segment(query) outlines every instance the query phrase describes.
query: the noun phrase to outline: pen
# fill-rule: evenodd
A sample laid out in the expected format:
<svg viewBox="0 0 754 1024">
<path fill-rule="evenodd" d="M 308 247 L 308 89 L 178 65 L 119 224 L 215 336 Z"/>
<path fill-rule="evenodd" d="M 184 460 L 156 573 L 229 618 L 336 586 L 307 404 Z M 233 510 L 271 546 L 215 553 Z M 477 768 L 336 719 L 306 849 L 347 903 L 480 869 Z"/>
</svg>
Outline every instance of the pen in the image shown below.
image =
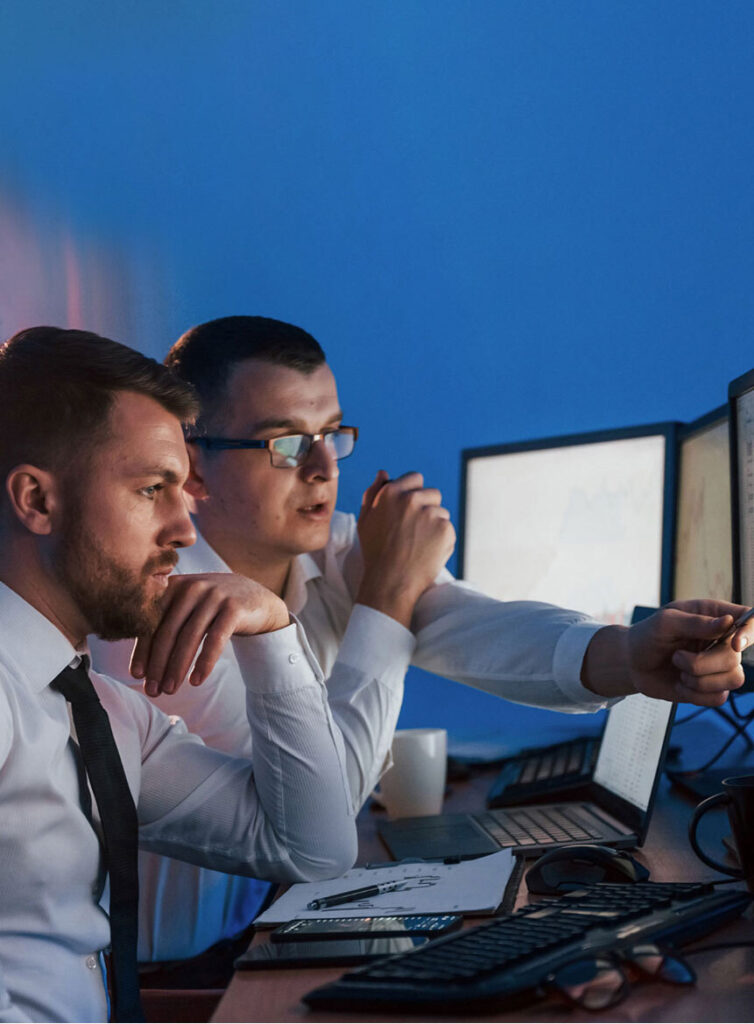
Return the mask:
<svg viewBox="0 0 754 1024">
<path fill-rule="evenodd" d="M 307 910 L 317 910 L 336 906 L 345 903 L 373 897 L 382 893 L 396 891 L 402 887 L 403 882 L 386 882 L 340 893 L 310 901 L 307 905 Z"/>
<path fill-rule="evenodd" d="M 703 654 L 719 644 L 722 644 L 731 639 L 738 629 L 746 622 L 754 616 L 754 607 L 737 619 L 727 632 L 722 636 L 713 641 L 703 649 Z"/>
</svg>

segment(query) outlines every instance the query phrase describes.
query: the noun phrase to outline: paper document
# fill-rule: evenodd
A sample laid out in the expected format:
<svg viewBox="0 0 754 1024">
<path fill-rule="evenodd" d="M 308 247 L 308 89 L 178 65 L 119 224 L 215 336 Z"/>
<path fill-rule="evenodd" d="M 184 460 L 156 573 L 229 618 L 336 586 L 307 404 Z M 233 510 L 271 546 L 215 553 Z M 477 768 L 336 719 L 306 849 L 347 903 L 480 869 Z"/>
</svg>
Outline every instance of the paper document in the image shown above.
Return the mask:
<svg viewBox="0 0 754 1024">
<path fill-rule="evenodd" d="M 294 884 L 254 921 L 255 925 L 276 925 L 292 919 L 343 918 L 370 916 L 430 914 L 442 913 L 491 914 L 499 906 L 514 863 L 511 850 L 503 850 L 487 856 L 450 865 L 427 862 L 402 862 L 377 868 L 354 868 L 339 878 L 320 882 Z M 390 882 L 403 882 L 402 889 L 330 908 L 313 911 L 305 909 L 310 901 L 363 887 Z"/>
</svg>

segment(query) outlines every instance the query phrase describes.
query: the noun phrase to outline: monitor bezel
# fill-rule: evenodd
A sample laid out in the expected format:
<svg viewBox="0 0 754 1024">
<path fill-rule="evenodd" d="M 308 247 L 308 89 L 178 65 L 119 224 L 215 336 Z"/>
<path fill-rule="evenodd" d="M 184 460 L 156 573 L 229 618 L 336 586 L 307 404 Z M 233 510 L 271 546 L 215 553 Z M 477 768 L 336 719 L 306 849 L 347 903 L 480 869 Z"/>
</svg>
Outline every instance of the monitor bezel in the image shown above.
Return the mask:
<svg viewBox="0 0 754 1024">
<path fill-rule="evenodd" d="M 664 478 L 661 545 L 660 604 L 668 603 L 672 590 L 672 583 L 677 482 L 678 429 L 683 425 L 677 421 L 664 421 L 655 423 L 569 434 L 491 445 L 466 448 L 461 450 L 461 477 L 459 511 L 458 550 L 458 574 L 461 579 L 465 578 L 466 535 L 467 521 L 467 488 L 469 465 L 472 460 L 493 456 L 562 447 L 566 447 L 652 436 L 664 436 L 665 442 Z"/>
<path fill-rule="evenodd" d="M 737 399 L 747 392 L 754 389 L 754 369 L 731 381 L 728 388 L 729 441 L 730 459 L 731 501 L 732 556 L 733 562 L 733 588 L 732 601 L 738 604 L 742 603 L 740 562 L 741 550 L 739 505 L 740 497 L 740 484 L 738 468 L 738 432 Z"/>
</svg>

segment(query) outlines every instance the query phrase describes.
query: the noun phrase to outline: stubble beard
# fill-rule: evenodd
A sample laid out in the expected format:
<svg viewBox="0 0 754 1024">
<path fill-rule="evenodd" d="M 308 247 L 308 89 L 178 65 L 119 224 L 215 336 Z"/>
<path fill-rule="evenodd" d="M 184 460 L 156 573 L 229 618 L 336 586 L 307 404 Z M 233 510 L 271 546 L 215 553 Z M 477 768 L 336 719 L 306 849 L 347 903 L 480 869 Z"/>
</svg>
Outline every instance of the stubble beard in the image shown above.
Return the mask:
<svg viewBox="0 0 754 1024">
<path fill-rule="evenodd" d="M 62 533 L 58 575 L 89 625 L 90 632 L 107 641 L 150 635 L 156 628 L 162 616 L 164 593 L 159 593 L 152 597 L 148 596 L 147 583 L 152 574 L 159 569 L 172 568 L 178 559 L 174 551 L 166 552 L 147 561 L 140 572 L 135 572 L 119 563 L 98 546 L 94 537 L 81 526 L 81 520 L 73 518 Z"/>
</svg>

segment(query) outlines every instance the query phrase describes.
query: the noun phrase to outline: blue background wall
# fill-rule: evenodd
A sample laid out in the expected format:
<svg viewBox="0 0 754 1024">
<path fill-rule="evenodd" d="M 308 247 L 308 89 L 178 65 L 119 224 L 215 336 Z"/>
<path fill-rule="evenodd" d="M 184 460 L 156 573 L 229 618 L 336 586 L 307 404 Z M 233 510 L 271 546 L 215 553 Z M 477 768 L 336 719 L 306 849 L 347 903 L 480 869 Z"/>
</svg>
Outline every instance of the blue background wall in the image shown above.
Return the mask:
<svg viewBox="0 0 754 1024">
<path fill-rule="evenodd" d="M 4 0 L 0 7 L 0 328 L 3 336 L 26 324 L 51 320 L 101 330 L 159 357 L 188 325 L 219 315 L 253 311 L 305 325 L 322 343 L 338 376 L 346 418 L 363 428 L 358 454 L 343 468 L 342 506 L 353 510 L 376 468 L 423 470 L 457 513 L 461 447 L 665 419 L 691 419 L 725 400 L 727 381 L 754 365 L 752 350 L 754 5 L 747 0 L 568 0 L 429 0 L 153 2 Z M 490 699 L 416 674 L 410 682 L 403 722 L 451 724 L 458 735 L 509 728 L 517 712 Z"/>
</svg>

